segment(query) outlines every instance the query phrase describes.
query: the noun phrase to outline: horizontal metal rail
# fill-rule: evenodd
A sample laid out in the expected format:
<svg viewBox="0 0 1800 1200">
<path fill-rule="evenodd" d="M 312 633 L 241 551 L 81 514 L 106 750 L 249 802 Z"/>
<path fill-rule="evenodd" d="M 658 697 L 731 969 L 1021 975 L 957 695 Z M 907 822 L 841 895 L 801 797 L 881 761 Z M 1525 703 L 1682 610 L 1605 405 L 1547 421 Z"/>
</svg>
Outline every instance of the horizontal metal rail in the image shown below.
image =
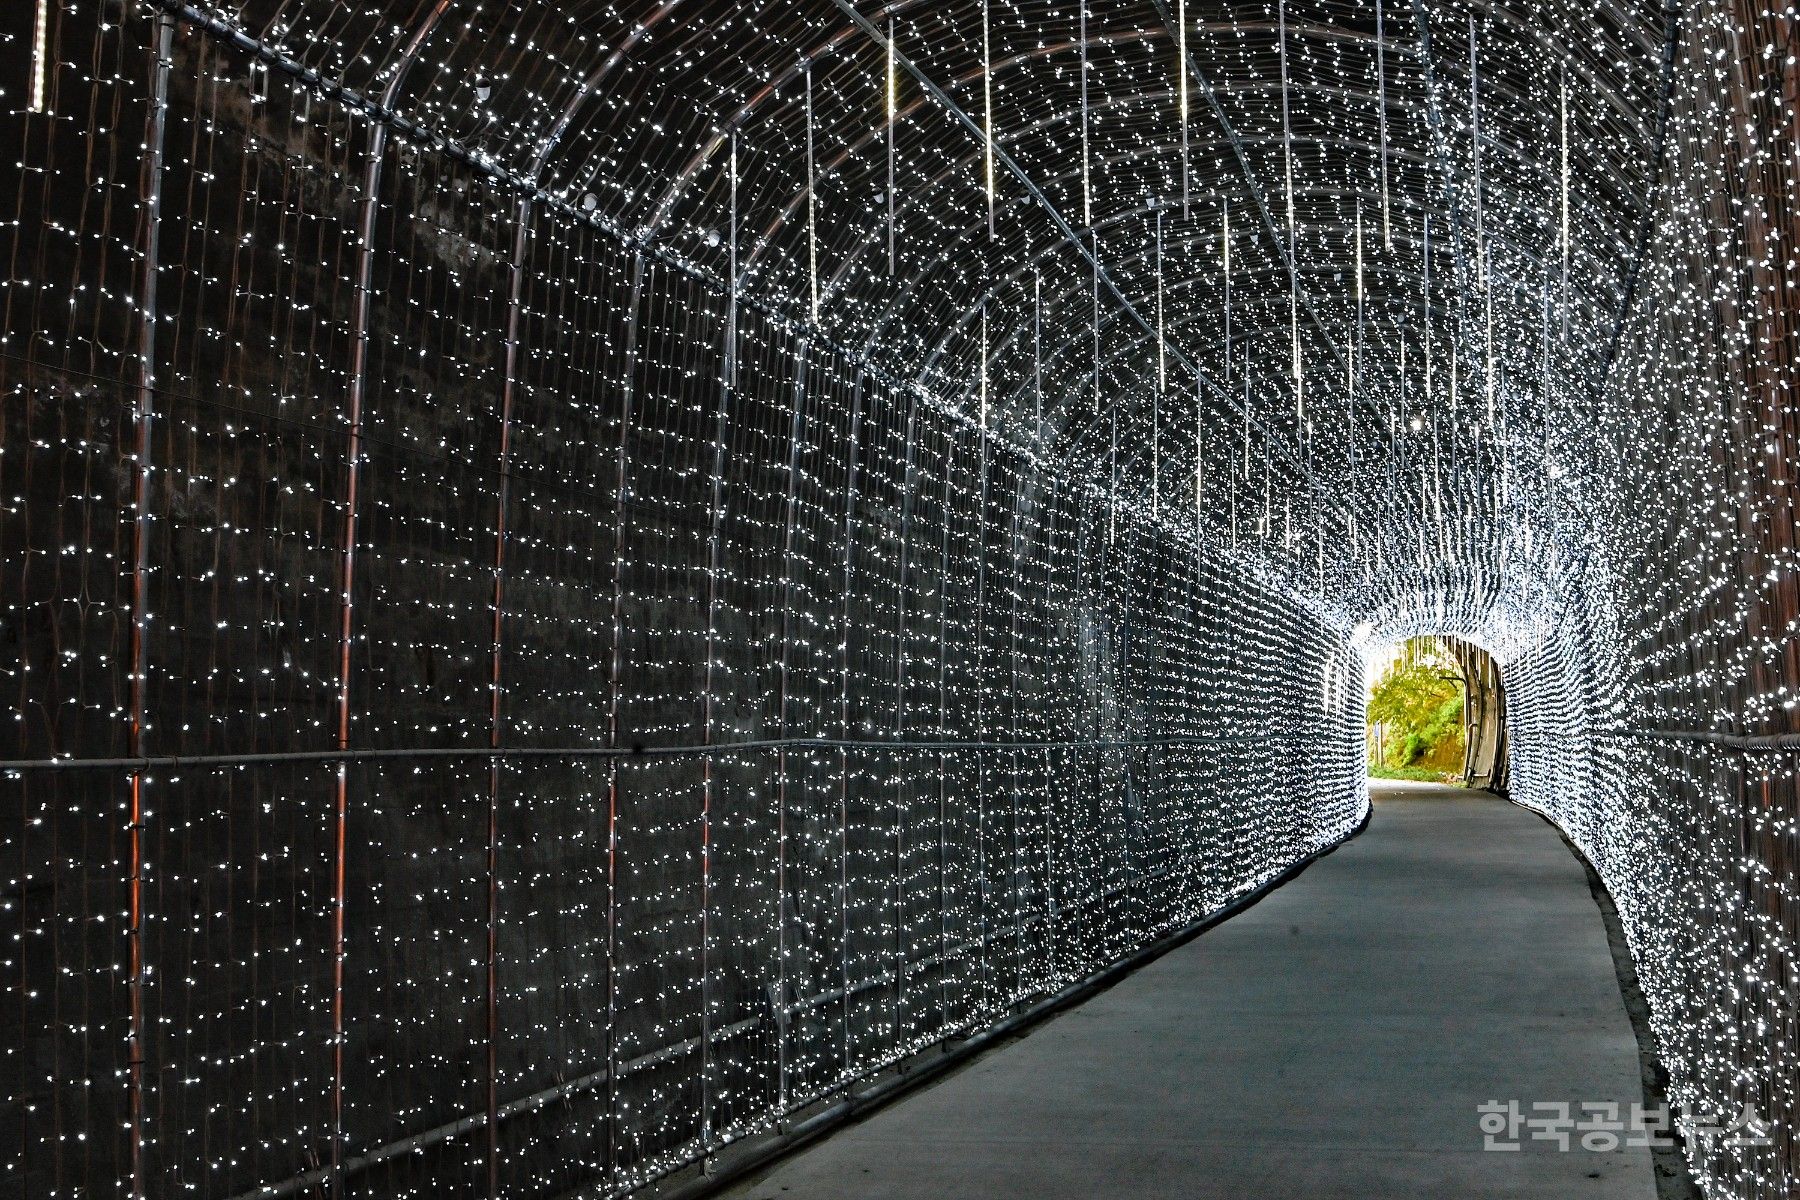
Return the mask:
<svg viewBox="0 0 1800 1200">
<path fill-rule="evenodd" d="M 0 760 L 0 774 L 51 771 L 229 768 L 263 765 L 405 760 L 585 759 L 614 760 L 721 755 L 785 749 L 833 749 L 849 751 L 907 753 L 1027 752 L 1096 749 L 1112 750 L 1237 745 L 1268 741 L 1267 734 L 1198 735 L 1136 740 L 1123 739 L 1038 741 L 927 740 L 920 741 L 794 737 L 679 745 L 607 747 L 449 747 L 356 749 L 232 754 Z"/>
<path fill-rule="evenodd" d="M 1776 753 L 1800 751 L 1800 734 L 1741 735 L 1704 731 L 1676 730 L 1615 730 L 1591 732 L 1588 736 L 1600 740 L 1659 741 L 1710 745 L 1750 753 Z"/>
</svg>

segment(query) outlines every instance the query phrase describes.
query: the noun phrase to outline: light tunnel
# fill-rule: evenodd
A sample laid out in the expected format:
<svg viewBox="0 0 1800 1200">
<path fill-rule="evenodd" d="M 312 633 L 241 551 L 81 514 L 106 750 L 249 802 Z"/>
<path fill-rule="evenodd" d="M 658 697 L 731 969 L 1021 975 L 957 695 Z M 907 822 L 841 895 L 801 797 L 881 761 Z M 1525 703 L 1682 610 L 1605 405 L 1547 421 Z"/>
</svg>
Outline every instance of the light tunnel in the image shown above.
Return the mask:
<svg viewBox="0 0 1800 1200">
<path fill-rule="evenodd" d="M 669 1181 L 1019 1016 L 1252 899 L 1366 821 L 1363 648 L 1419 634 L 1456 635 L 1490 651 L 1506 683 L 1511 799 L 1550 818 L 1592 864 L 1617 910 L 1677 1108 L 1746 1118 L 1759 1138 L 1687 1142 L 1687 1164 L 1708 1197 L 1768 1200 L 1796 1189 L 1796 658 L 1793 13 L 1755 0 L 1525 4 L 1490 0 L 610 0 L 19 0 L 1 12 L 0 670 L 13 710 L 0 760 L 7 1014 L 0 1189 L 23 1197 L 622 1196 Z"/>
</svg>

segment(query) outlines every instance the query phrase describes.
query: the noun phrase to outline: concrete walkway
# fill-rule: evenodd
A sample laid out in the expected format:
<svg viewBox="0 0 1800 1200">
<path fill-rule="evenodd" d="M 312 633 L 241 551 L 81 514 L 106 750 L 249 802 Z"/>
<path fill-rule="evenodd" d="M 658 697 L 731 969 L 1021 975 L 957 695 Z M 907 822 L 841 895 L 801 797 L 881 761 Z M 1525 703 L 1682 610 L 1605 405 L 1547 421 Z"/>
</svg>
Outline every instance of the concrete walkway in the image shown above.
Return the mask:
<svg viewBox="0 0 1800 1200">
<path fill-rule="evenodd" d="M 1621 1114 L 1642 1099 L 1633 1033 L 1621 1001 L 1603 925 L 1580 866 L 1552 829 L 1530 813 L 1485 795 L 1420 786 L 1379 789 L 1371 828 L 1254 907 L 1018 1041 L 732 1189 L 732 1197 L 783 1200 L 977 1197 L 1384 1198 L 1653 1199 L 1652 1159 L 1643 1148 L 1601 1153 L 1529 1142 L 1517 1153 L 1483 1152 L 1477 1105 L 1489 1100 L 1619 1102 Z"/>
</svg>

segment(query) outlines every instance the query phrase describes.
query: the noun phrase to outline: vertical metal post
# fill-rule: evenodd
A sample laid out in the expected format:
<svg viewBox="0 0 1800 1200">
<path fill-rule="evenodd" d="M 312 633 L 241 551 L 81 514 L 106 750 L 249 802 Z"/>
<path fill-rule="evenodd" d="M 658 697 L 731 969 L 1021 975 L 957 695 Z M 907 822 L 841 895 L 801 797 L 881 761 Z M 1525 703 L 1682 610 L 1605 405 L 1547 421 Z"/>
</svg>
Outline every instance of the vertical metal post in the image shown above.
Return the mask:
<svg viewBox="0 0 1800 1200">
<path fill-rule="evenodd" d="M 906 738 L 908 642 L 907 624 L 912 521 L 915 507 L 916 431 L 919 397 L 916 390 L 909 390 L 905 430 L 905 457 L 899 551 L 896 578 L 895 669 L 895 738 L 899 742 Z M 903 755 L 895 760 L 894 865 L 895 920 L 894 929 L 894 1043 L 898 1051 L 904 1027 L 905 979 L 907 952 L 905 920 L 905 882 L 906 824 L 902 801 L 908 783 Z"/>
<path fill-rule="evenodd" d="M 1020 818 L 1019 807 L 1020 776 L 1019 659 L 1020 600 L 1024 585 L 1021 548 L 1022 497 L 1036 497 L 1036 459 L 1014 458 L 1015 473 L 1028 464 L 1032 471 L 1031 485 L 1014 487 L 1009 526 L 1011 561 L 1008 649 L 1008 735 L 1011 742 L 1008 796 L 1011 840 L 1011 887 L 1013 915 L 1013 944 L 1014 966 L 1012 990 L 1007 998 L 1009 1004 L 1028 991 L 1025 980 L 1026 970 L 1022 907 Z"/>
<path fill-rule="evenodd" d="M 510 264 L 496 487 L 496 515 L 493 565 L 489 745 L 496 752 L 502 746 L 504 727 L 503 688 L 504 585 L 510 497 L 511 439 L 517 379 L 524 262 L 533 215 L 531 200 L 523 197 L 517 206 L 515 238 Z M 498 879 L 499 809 L 503 763 L 498 752 L 489 757 L 486 863 L 487 879 L 486 912 L 486 1144 L 488 1193 L 491 1200 L 498 1198 L 498 1109 L 497 1096 L 499 883 Z"/>
<path fill-rule="evenodd" d="M 711 840 L 714 793 L 715 693 L 719 579 L 722 568 L 726 439 L 736 386 L 738 327 L 737 133 L 730 136 L 728 167 L 728 262 L 725 340 L 715 421 L 709 520 L 707 587 L 707 624 L 702 705 L 704 751 L 702 758 L 700 951 L 701 963 L 701 1142 L 703 1152 L 709 1152 L 712 1142 L 712 1088 L 711 871 Z"/>
<path fill-rule="evenodd" d="M 623 574 L 630 436 L 633 425 L 638 346 L 645 263 L 641 250 L 635 250 L 632 259 L 619 432 L 616 454 L 615 514 L 611 619 L 612 641 L 608 675 L 607 747 L 616 750 L 621 742 L 621 689 L 624 585 Z M 606 1051 L 608 1170 L 616 1186 L 620 1178 L 619 1123 L 620 1089 L 618 1043 L 619 988 L 618 983 L 618 886 L 619 816 L 621 799 L 619 758 L 609 757 L 607 859 L 607 996 Z"/>
<path fill-rule="evenodd" d="M 792 389 L 783 540 L 783 569 L 782 630 L 779 663 L 778 731 L 783 743 L 777 751 L 777 854 L 777 903 L 778 1093 L 780 1110 L 785 1111 L 788 1103 L 788 1078 L 786 1000 L 787 931 L 786 834 L 788 803 L 788 752 L 785 741 L 789 734 L 790 662 L 792 643 L 794 544 L 797 514 L 800 443 L 804 427 L 804 403 L 809 343 L 803 339 L 795 349 L 795 376 Z"/>
<path fill-rule="evenodd" d="M 941 534 L 938 597 L 938 735 L 941 740 L 949 737 L 947 690 L 948 617 L 951 505 L 957 434 L 952 426 L 946 433 L 948 444 L 945 460 L 940 517 Z M 937 785 L 938 803 L 939 1019 L 939 1035 L 948 1033 L 950 952 L 948 905 L 947 774 L 949 762 L 946 752 L 940 748 L 938 755 Z"/>
<path fill-rule="evenodd" d="M 989 445 L 984 404 L 978 434 L 978 474 L 974 528 L 976 537 L 975 666 L 971 676 L 975 690 L 974 741 L 984 743 L 990 739 L 986 723 L 987 613 L 986 603 L 989 476 Z M 987 750 L 981 744 L 975 749 L 976 867 L 980 968 L 977 1012 L 990 1001 L 991 967 L 989 948 L 988 855 L 986 822 Z M 984 301 L 982 360 L 982 388 L 985 396 L 987 374 Z"/>
<path fill-rule="evenodd" d="M 151 506 L 153 499 L 153 436 L 156 413 L 157 312 L 160 263 L 160 228 L 169 82 L 172 62 L 173 16 L 159 9 L 153 21 L 153 58 L 143 167 L 140 178 L 141 255 L 134 425 L 128 756 L 144 757 L 147 747 L 146 710 L 148 647 Z M 146 1193 L 145 1041 L 144 988 L 146 977 L 143 918 L 144 810 L 144 771 L 133 769 L 128 778 L 128 921 L 127 1108 L 131 1197 L 140 1200 Z"/>
<path fill-rule="evenodd" d="M 1155 286 L 1157 341 L 1157 385 L 1152 397 L 1152 436 L 1150 450 L 1151 480 L 1151 520 L 1158 519 L 1160 508 L 1160 402 L 1167 385 L 1165 329 L 1164 320 L 1164 266 L 1163 261 L 1164 239 L 1164 215 L 1160 203 L 1156 211 L 1155 248 L 1156 275 Z"/>
<path fill-rule="evenodd" d="M 1058 790 L 1054 787 L 1056 752 L 1046 747 L 1042 752 L 1043 804 L 1043 858 L 1045 878 L 1044 917 L 1045 930 L 1044 943 L 1050 978 L 1057 981 L 1061 978 L 1057 968 L 1058 932 L 1055 854 L 1056 823 L 1055 798 Z M 1054 473 L 1050 479 L 1050 491 L 1046 500 L 1044 530 L 1044 572 L 1047 600 L 1061 565 L 1056 534 L 1061 528 L 1059 517 L 1060 512 L 1059 479 Z M 1045 636 L 1046 648 L 1051 644 L 1048 605 L 1045 613 L 1040 615 L 1038 627 Z M 1039 670 L 1039 688 L 1048 687 L 1049 661 L 1047 652 Z M 1040 702 L 1048 712 L 1048 706 L 1040 695 Z"/>
<path fill-rule="evenodd" d="M 340 563 L 340 615 L 335 746 L 345 752 L 351 745 L 351 664 L 354 635 L 354 586 L 360 498 L 359 490 L 372 303 L 375 236 L 388 132 L 387 122 L 377 119 L 371 125 L 360 214 L 356 289 L 353 302 L 351 359 L 346 396 L 346 475 Z M 344 1043 L 345 1039 L 345 925 L 347 873 L 348 765 L 341 761 L 336 772 L 334 816 L 332 1034 L 333 1056 L 330 1151 L 331 1194 L 338 1197 L 342 1189 Z M 390 110 L 413 63 L 450 2 L 438 0 L 413 32 L 395 65 L 378 104 L 383 111 Z"/>
<path fill-rule="evenodd" d="M 850 602 L 854 571 L 857 493 L 863 399 L 864 377 L 860 371 L 852 383 L 852 408 L 848 449 L 849 459 L 844 497 L 843 560 L 839 650 L 840 695 L 839 736 L 847 743 L 850 738 L 850 646 L 852 623 Z M 843 1077 L 852 1075 L 851 1002 L 850 924 L 848 912 L 850 887 L 848 855 L 849 747 L 840 745 L 839 830 L 839 918 L 841 985 L 843 993 Z"/>
<path fill-rule="evenodd" d="M 1202 553 L 1202 542 L 1205 505 L 1205 474 L 1204 451 L 1205 414 L 1204 399 L 1199 389 L 1199 382 L 1197 378 L 1195 401 L 1194 448 L 1194 507 L 1192 532 L 1196 565 Z"/>
<path fill-rule="evenodd" d="M 896 197 L 896 130 L 898 91 L 898 75 L 896 58 L 894 17 L 890 14 L 886 50 L 886 141 L 887 186 L 885 195 L 887 208 L 886 236 L 888 276 L 894 276 L 896 269 L 896 238 L 895 231 L 897 202 Z"/>
</svg>

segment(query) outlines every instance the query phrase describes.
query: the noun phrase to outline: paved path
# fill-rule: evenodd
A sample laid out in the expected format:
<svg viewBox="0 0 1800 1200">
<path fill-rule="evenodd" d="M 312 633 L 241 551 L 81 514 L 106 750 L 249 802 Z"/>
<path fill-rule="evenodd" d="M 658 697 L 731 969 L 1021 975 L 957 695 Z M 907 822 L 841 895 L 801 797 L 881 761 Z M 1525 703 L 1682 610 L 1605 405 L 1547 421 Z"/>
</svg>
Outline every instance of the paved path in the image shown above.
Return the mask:
<svg viewBox="0 0 1800 1200">
<path fill-rule="evenodd" d="M 1260 903 L 1017 1042 L 733 1188 L 731 1197 L 782 1200 L 1117 1197 L 1254 1198 L 1653 1200 L 1655 1187 L 1647 1150 L 1559 1152 L 1542 1142 L 1517 1153 L 1483 1152 L 1476 1108 L 1484 1100 L 1641 1102 L 1635 1043 L 1616 982 L 1603 925 L 1580 866 L 1550 827 L 1528 812 L 1482 794 L 1419 786 L 1378 790 L 1372 827 Z"/>
</svg>

